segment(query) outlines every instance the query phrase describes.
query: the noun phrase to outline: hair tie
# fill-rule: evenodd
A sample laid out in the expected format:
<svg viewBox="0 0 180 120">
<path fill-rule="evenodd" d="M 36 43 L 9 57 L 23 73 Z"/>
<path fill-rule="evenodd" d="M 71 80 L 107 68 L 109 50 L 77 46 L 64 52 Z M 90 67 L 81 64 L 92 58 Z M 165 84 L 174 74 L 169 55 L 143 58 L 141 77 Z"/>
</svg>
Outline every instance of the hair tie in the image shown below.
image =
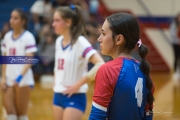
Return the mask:
<svg viewBox="0 0 180 120">
<path fill-rule="evenodd" d="M 73 11 L 74 10 L 76 9 L 75 5 L 71 4 L 70 7 Z"/>
<path fill-rule="evenodd" d="M 139 48 L 142 44 L 142 42 L 140 38 L 138 42 L 137 43 Z"/>
</svg>

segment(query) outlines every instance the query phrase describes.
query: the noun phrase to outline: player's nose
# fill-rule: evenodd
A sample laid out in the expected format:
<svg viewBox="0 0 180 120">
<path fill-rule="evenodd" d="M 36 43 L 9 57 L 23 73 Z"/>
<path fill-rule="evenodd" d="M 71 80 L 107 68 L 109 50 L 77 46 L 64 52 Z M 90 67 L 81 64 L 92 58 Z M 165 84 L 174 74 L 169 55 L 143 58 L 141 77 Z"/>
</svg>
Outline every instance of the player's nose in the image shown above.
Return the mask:
<svg viewBox="0 0 180 120">
<path fill-rule="evenodd" d="M 98 42 L 102 42 L 102 40 L 101 35 L 100 35 L 97 40 Z"/>
</svg>

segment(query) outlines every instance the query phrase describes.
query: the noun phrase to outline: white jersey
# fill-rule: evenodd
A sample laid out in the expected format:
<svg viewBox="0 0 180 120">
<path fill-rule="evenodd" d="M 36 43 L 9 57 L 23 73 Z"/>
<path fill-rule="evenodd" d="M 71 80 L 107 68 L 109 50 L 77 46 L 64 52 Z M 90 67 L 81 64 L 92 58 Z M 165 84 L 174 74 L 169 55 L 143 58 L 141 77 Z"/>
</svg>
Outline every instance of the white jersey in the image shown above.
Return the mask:
<svg viewBox="0 0 180 120">
<path fill-rule="evenodd" d="M 65 47 L 62 47 L 63 36 L 61 36 L 57 38 L 56 43 L 55 63 L 55 69 L 54 67 L 55 75 L 55 79 L 54 92 L 60 92 L 60 93 L 66 90 L 67 88 L 67 86 L 71 86 L 87 74 L 88 61 L 91 56 L 96 53 L 96 50 L 93 49 L 91 45 L 85 37 L 81 36 L 79 36 L 79 37 L 75 44 L 72 47 L 70 44 Z M 86 93 L 88 89 L 88 85 L 87 84 L 83 84 L 77 92 L 78 93 Z"/>
<path fill-rule="evenodd" d="M 3 43 L 4 50 L 3 50 L 6 54 L 6 56 L 24 56 L 29 53 L 32 53 L 37 51 L 37 49 L 34 36 L 29 31 L 25 30 L 17 39 L 13 39 L 13 31 L 10 31 L 5 35 Z M 25 65 L 26 64 L 6 64 L 6 73 L 5 71 L 6 77 L 6 81 L 8 86 L 12 86 L 13 85 L 15 80 L 21 73 Z M 35 85 L 34 84 L 33 74 L 31 69 L 29 69 L 23 77 L 20 83 L 19 82 L 19 86 Z"/>
</svg>

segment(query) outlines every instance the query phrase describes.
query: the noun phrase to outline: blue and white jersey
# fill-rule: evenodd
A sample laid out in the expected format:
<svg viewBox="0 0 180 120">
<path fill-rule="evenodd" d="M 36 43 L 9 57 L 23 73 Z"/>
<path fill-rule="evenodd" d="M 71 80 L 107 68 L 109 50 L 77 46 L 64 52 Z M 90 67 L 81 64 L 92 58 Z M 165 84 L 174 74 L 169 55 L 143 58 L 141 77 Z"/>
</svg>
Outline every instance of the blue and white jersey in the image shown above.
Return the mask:
<svg viewBox="0 0 180 120">
<path fill-rule="evenodd" d="M 140 69 L 139 62 L 133 59 L 123 57 L 119 57 L 114 60 L 110 61 L 100 67 L 97 73 L 95 81 L 95 89 L 93 97 L 92 109 L 90 115 L 89 120 L 107 120 L 105 119 L 112 120 L 150 120 L 152 119 L 152 115 L 146 115 L 146 109 L 147 101 L 146 97 L 148 93 L 148 91 L 146 87 L 146 81 L 145 76 L 141 70 Z"/>
<path fill-rule="evenodd" d="M 96 53 L 96 50 L 93 49 L 91 45 L 88 41 L 84 36 L 79 36 L 77 40 L 73 46 L 70 45 L 70 44 L 64 47 L 62 45 L 63 40 L 63 36 L 59 36 L 56 41 L 55 56 L 55 69 L 54 67 L 55 78 L 54 89 L 53 87 L 54 92 L 61 93 L 67 89 L 67 87 L 72 85 L 75 83 L 87 74 L 87 66 L 89 59 L 92 55 Z M 86 93 L 88 89 L 88 88 L 87 84 L 83 84 L 77 92 L 80 93 Z"/>
<path fill-rule="evenodd" d="M 29 53 L 33 53 L 37 51 L 36 43 L 33 34 L 26 30 L 17 38 L 15 40 L 13 37 L 13 31 L 9 31 L 8 34 L 7 32 L 3 40 L 2 47 L 3 53 L 6 53 L 6 56 L 24 56 Z M 13 85 L 15 80 L 21 73 L 25 65 L 26 64 L 7 64 L 6 67 L 6 72 L 5 70 L 6 76 L 6 81 L 8 86 L 12 86 Z M 34 85 L 34 81 L 33 74 L 31 69 L 28 69 L 28 70 L 24 76 L 19 84 L 19 86 L 21 86 Z"/>
</svg>

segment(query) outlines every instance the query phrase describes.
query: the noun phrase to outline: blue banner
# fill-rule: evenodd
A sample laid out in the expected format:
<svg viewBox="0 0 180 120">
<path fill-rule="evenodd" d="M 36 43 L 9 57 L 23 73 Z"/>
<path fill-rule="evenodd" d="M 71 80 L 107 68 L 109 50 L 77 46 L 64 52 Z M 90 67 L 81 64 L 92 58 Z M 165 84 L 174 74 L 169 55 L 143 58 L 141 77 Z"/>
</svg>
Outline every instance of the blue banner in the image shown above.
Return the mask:
<svg viewBox="0 0 180 120">
<path fill-rule="evenodd" d="M 46 58 L 43 56 L 0 56 L 0 64 L 41 64 L 42 63 L 41 60 L 42 59 Z"/>
</svg>

